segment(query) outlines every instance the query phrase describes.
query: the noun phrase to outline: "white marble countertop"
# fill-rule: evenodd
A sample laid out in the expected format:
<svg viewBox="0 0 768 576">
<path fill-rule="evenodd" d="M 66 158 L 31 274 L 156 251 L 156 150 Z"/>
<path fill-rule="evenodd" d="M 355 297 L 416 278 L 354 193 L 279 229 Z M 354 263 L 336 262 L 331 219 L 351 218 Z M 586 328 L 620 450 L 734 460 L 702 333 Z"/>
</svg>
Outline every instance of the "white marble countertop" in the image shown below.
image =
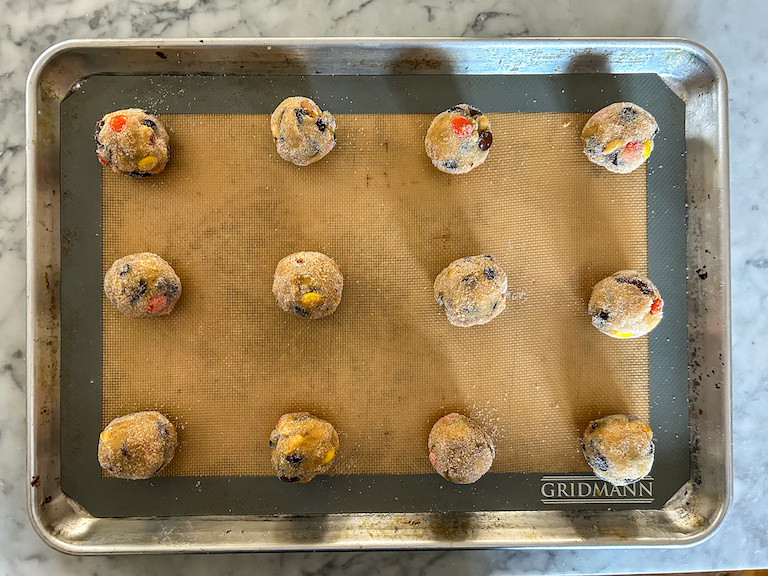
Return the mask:
<svg viewBox="0 0 768 576">
<path fill-rule="evenodd" d="M 762 114 L 768 107 L 768 3 L 731 0 L 646 0 L 642 1 L 556 0 L 533 2 L 522 0 L 316 0 L 251 0 L 240 5 L 236 0 L 123 1 L 106 3 L 96 0 L 0 0 L 0 222 L 0 273 L 6 295 L 0 301 L 0 397 L 4 398 L 0 415 L 0 573 L 17 575 L 186 574 L 380 574 L 415 573 L 428 575 L 537 573 L 541 574 L 671 572 L 768 568 L 768 537 L 764 523 L 768 512 L 768 454 L 762 449 L 764 409 L 768 404 L 768 247 L 768 177 L 762 161 L 768 153 L 768 121 Z M 70 557 L 51 550 L 34 534 L 25 512 L 25 373 L 24 88 L 26 75 L 35 58 L 52 43 L 73 38 L 189 37 L 370 36 L 680 36 L 699 42 L 713 51 L 724 65 L 730 85 L 733 337 L 735 500 L 722 528 L 706 543 L 687 549 L 658 550 L 460 551 L 216 555 L 210 556 Z"/>
</svg>

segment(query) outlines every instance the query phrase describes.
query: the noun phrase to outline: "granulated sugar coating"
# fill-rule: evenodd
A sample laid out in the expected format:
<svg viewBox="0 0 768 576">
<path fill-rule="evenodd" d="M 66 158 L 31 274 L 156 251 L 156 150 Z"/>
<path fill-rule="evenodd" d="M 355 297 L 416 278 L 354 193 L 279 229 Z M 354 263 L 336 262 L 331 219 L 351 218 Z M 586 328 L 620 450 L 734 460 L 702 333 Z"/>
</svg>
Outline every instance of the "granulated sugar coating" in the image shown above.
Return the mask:
<svg viewBox="0 0 768 576">
<path fill-rule="evenodd" d="M 582 448 L 586 460 L 597 476 L 617 486 L 621 486 L 633 483 L 647 475 L 651 469 L 654 458 L 653 434 L 651 428 L 631 415 L 615 414 L 590 422 L 583 435 Z"/>
<path fill-rule="evenodd" d="M 457 484 L 468 484 L 476 482 L 491 468 L 495 454 L 495 449 L 493 440 L 481 427 L 463 415 L 456 413 L 450 413 L 439 419 L 434 425 L 429 435 L 428 443 L 429 459 L 435 470 L 446 479 Z"/>
<path fill-rule="evenodd" d="M 281 102 L 272 114 L 270 126 L 278 153 L 282 158 L 299 166 L 305 166 L 316 162 L 328 154 L 336 144 L 336 120 L 330 112 L 321 110 L 313 100 L 300 96 L 288 98 Z"/>
<path fill-rule="evenodd" d="M 146 177 L 160 173 L 165 168 L 170 152 L 168 133 L 158 118 L 140 109 L 136 108 L 117 111 L 107 114 L 98 122 L 94 136 L 97 146 L 97 157 L 103 165 L 111 167 L 115 172 L 137 178 Z"/>
<path fill-rule="evenodd" d="M 339 435 L 329 422 L 313 416 L 307 412 L 296 412 L 283 415 L 278 420 L 269 438 L 272 466 L 279 479 L 286 482 L 306 483 L 316 476 L 328 470 L 339 449 Z"/>
<path fill-rule="evenodd" d="M 434 284 L 434 293 L 437 303 L 444 308 L 448 320 L 453 326 L 464 327 L 486 324 L 498 316 L 505 309 L 508 283 L 506 274 L 491 255 L 480 255 L 457 259 L 447 266 L 437 277 Z"/>
<path fill-rule="evenodd" d="M 583 128 L 584 152 L 590 161 L 601 166 L 614 173 L 625 174 L 633 171 L 645 162 L 653 150 L 655 137 L 659 130 L 656 120 L 644 109 L 632 103 L 622 102 L 609 105 L 592 116 Z"/>
<path fill-rule="evenodd" d="M 332 314 L 337 308 L 341 300 L 343 285 L 343 276 L 336 262 L 327 255 L 317 252 L 297 252 L 281 259 L 275 270 L 272 288 L 278 306 L 283 310 L 301 318 L 318 319 Z"/>
<path fill-rule="evenodd" d="M 144 411 L 120 417 L 110 422 L 100 435 L 98 447 L 98 457 L 101 467 L 114 477 L 125 479 L 145 479 L 157 475 L 173 458 L 177 445 L 177 435 L 174 425 L 161 413 L 154 411 Z"/>
<path fill-rule="evenodd" d="M 434 166 L 440 171 L 450 174 L 461 174 L 466 173 L 482 164 L 488 156 L 493 139 L 488 118 L 480 111 L 466 104 L 459 104 L 436 116 L 429 126 L 425 140 L 425 149 Z"/>
<path fill-rule="evenodd" d="M 126 256 L 115 261 L 104 276 L 104 293 L 113 305 L 124 315 L 131 318 L 145 318 L 170 314 L 181 293 L 181 282 L 170 264 L 158 255 L 148 252 L 143 252 Z"/>
<path fill-rule="evenodd" d="M 622 270 L 598 282 L 593 289 L 587 310 L 592 319 L 592 324 L 604 334 L 620 339 L 635 338 L 645 335 L 658 325 L 663 315 L 663 303 L 658 290 L 648 278 L 632 270 Z"/>
</svg>

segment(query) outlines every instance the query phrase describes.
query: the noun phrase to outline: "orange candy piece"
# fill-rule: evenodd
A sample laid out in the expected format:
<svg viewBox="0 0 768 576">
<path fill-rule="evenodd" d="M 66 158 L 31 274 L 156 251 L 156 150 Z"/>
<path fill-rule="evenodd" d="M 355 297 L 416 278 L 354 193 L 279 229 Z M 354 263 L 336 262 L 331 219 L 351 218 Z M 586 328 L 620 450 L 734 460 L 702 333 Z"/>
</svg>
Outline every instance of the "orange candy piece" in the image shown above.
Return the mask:
<svg viewBox="0 0 768 576">
<path fill-rule="evenodd" d="M 657 313 L 662 310 L 663 306 L 663 302 L 662 299 L 658 298 L 653 301 L 650 312 L 651 316 Z"/>
<path fill-rule="evenodd" d="M 118 115 L 112 117 L 109 121 L 110 128 L 117 133 L 121 132 L 123 128 L 127 121 L 127 117 L 123 115 Z"/>
<path fill-rule="evenodd" d="M 101 164 L 107 166 L 110 164 L 102 158 L 98 152 L 97 151 L 97 156 Z"/>
<path fill-rule="evenodd" d="M 451 125 L 454 133 L 458 136 L 462 138 L 469 136 L 472 132 L 472 126 L 471 122 L 466 119 L 462 117 L 456 117 L 451 121 Z"/>
</svg>

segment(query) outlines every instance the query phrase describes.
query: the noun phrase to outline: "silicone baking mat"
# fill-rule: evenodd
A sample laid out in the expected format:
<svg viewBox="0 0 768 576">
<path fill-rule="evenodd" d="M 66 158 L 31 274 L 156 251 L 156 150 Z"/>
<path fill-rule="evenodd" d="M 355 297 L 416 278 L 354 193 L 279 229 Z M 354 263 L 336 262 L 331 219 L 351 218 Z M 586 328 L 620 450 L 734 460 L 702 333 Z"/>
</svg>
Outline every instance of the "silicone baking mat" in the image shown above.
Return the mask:
<svg viewBox="0 0 768 576">
<path fill-rule="evenodd" d="M 141 409 L 160 409 L 180 426 L 181 447 L 161 478 L 135 484 L 103 477 L 103 485 L 146 494 L 139 504 L 102 498 L 95 507 L 119 516 L 125 510 L 225 511 L 327 512 L 361 510 L 353 498 L 339 503 L 340 488 L 369 480 L 362 509 L 484 509 L 512 509 L 532 506 L 529 496 L 504 494 L 497 484 L 539 485 L 534 476 L 588 473 L 577 437 L 589 420 L 609 413 L 629 412 L 652 421 L 659 445 L 655 476 L 669 446 L 666 436 L 680 435 L 681 423 L 669 418 L 660 427 L 657 419 L 685 393 L 686 381 L 673 378 L 666 349 L 644 338 L 628 341 L 609 339 L 592 328 L 585 310 L 592 284 L 614 271 L 629 268 L 650 272 L 666 300 L 664 325 L 685 322 L 684 269 L 665 268 L 672 285 L 652 273 L 659 264 L 649 233 L 660 209 L 669 224 L 679 225 L 678 195 L 668 192 L 654 205 L 654 170 L 685 178 L 673 159 L 682 153 L 661 136 L 648 168 L 621 177 L 588 163 L 581 152 L 580 130 L 590 115 L 575 106 L 524 107 L 491 78 L 430 77 L 410 86 L 408 78 L 384 77 L 372 91 L 361 89 L 368 80 L 343 79 L 364 104 L 324 102 L 322 85 L 312 97 L 337 115 L 339 143 L 330 155 L 313 166 L 297 168 L 276 156 L 266 113 L 278 102 L 261 93 L 263 104 L 229 111 L 225 102 L 216 112 L 172 109 L 161 117 L 171 132 L 172 160 L 163 175 L 136 181 L 105 170 L 98 178 L 99 205 L 98 276 L 121 255 L 149 249 L 170 261 L 183 281 L 183 297 L 170 317 L 141 321 L 124 318 L 90 285 L 85 289 L 98 301 L 99 365 L 98 428 L 117 416 Z M 340 432 L 342 447 L 331 475 L 291 491 L 271 476 L 266 439 L 280 413 L 306 409 L 332 422 Z M 463 329 L 450 326 L 434 301 L 431 284 L 439 271 L 457 257 L 492 253 L 509 276 L 510 294 L 506 312 L 486 326 Z M 423 136 L 433 115 L 451 104 L 426 105 L 423 93 L 441 94 L 452 87 L 452 103 L 468 101 L 488 113 L 495 140 L 487 162 L 467 175 L 451 176 L 435 171 L 423 151 Z M 297 250 L 319 250 L 336 258 L 346 278 L 342 304 L 334 315 L 316 322 L 295 318 L 276 308 L 271 291 L 272 273 L 279 258 Z M 433 421 L 451 410 L 468 414 L 486 426 L 496 440 L 497 456 L 490 474 L 472 487 L 443 486 L 426 459 L 426 439 Z M 637 98 L 658 78 L 632 77 L 633 100 L 649 108 L 669 136 L 676 106 L 650 106 Z M 251 497 L 202 493 L 221 480 L 251 483 Z M 171 482 L 197 479 L 183 506 L 169 504 Z M 185 90 L 173 92 L 165 81 L 156 101 L 126 103 L 162 110 L 158 102 L 184 98 Z M 669 467 L 687 473 L 687 446 L 679 446 Z M 553 95 L 553 78 L 526 79 L 533 94 L 544 88 Z M 110 108 L 101 96 L 91 103 L 92 125 Z M 681 243 L 664 246 L 685 262 L 684 222 Z M 70 150 L 85 165 L 92 160 L 91 143 L 86 152 Z M 455 495 L 416 497 L 431 488 Z M 279 94 L 307 93 L 306 87 L 286 86 L 283 92 Z M 601 106 L 623 98 L 600 95 Z M 94 461 L 97 429 L 89 447 Z"/>
</svg>

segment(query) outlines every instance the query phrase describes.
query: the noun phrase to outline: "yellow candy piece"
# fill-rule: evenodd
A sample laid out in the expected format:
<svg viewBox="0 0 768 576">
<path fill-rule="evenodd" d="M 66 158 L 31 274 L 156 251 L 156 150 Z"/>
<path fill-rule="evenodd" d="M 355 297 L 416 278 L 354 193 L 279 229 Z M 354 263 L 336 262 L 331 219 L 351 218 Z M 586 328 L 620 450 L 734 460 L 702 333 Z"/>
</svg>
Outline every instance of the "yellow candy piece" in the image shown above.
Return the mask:
<svg viewBox="0 0 768 576">
<path fill-rule="evenodd" d="M 336 451 L 333 447 L 327 453 L 323 461 L 323 465 L 328 463 L 334 458 Z"/>
<path fill-rule="evenodd" d="M 621 139 L 616 139 L 611 141 L 607 144 L 603 150 L 603 154 L 609 154 L 613 152 L 624 145 L 625 141 Z"/>
<path fill-rule="evenodd" d="M 141 134 L 145 139 L 149 141 L 154 134 L 153 130 L 147 126 L 142 125 L 140 128 L 140 132 Z"/>
<path fill-rule="evenodd" d="M 619 338 L 629 338 L 633 336 L 633 333 L 629 332 L 622 333 L 620 332 L 615 331 L 611 333 L 613 334 L 612 335 Z"/>
<path fill-rule="evenodd" d="M 650 154 L 652 149 L 652 144 L 651 140 L 647 140 L 644 142 L 643 149 L 643 157 L 647 158 Z"/>
<path fill-rule="evenodd" d="M 302 305 L 307 308 L 314 308 L 322 302 L 322 296 L 316 292 L 310 292 L 302 296 L 301 301 Z"/>
<path fill-rule="evenodd" d="M 139 169 L 144 170 L 148 170 L 154 167 L 157 163 L 157 158 L 153 156 L 146 156 L 139 161 L 138 164 Z"/>
<path fill-rule="evenodd" d="M 281 450 L 284 455 L 287 455 L 291 453 L 300 445 L 304 442 L 305 438 L 299 435 L 295 435 L 297 436 L 292 436 L 284 442 L 281 446 Z"/>
</svg>

